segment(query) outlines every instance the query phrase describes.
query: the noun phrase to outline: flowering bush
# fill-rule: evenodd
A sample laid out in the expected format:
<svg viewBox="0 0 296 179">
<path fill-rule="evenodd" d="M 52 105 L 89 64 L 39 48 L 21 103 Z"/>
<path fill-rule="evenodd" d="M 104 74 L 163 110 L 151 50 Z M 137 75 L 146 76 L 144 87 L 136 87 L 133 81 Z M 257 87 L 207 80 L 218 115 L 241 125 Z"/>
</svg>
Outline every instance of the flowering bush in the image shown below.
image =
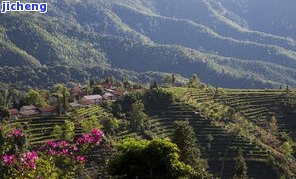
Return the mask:
<svg viewBox="0 0 296 179">
<path fill-rule="evenodd" d="M 19 129 L 12 129 L 7 135 L 5 142 L 5 144 L 4 142 L 6 148 L 5 149 L 6 151 L 4 152 L 9 153 L 15 153 L 19 151 L 22 151 L 24 146 L 26 142 L 26 135 Z"/>
<path fill-rule="evenodd" d="M 36 164 L 38 157 L 38 156 L 37 152 L 33 151 L 31 152 L 27 152 L 23 154 L 22 155 L 20 159 L 21 169 L 22 170 L 27 167 L 31 169 L 35 169 L 34 170 L 36 169 Z"/>
<path fill-rule="evenodd" d="M 8 134 L 8 137 L 11 138 L 20 138 L 26 135 L 19 129 L 15 129 L 11 130 Z"/>
<path fill-rule="evenodd" d="M 0 178 L 4 178 L 4 176 L 8 176 L 14 178 L 74 178 L 76 169 L 82 168 L 86 161 L 86 158 L 83 154 L 87 153 L 88 149 L 90 149 L 100 144 L 104 136 L 103 132 L 94 128 L 90 133 L 86 133 L 76 139 L 74 144 L 64 140 L 58 141 L 48 141 L 43 145 L 36 151 L 32 151 L 20 152 L 17 150 L 10 150 L 6 153 L 1 156 L 1 161 L 0 170 L 2 167 L 2 171 L 0 171 Z M 6 140 L 17 142 L 18 139 L 22 139 L 25 135 L 22 131 L 18 129 L 13 129 L 7 136 Z"/>
<path fill-rule="evenodd" d="M 99 145 L 101 141 L 104 136 L 103 132 L 97 129 L 93 129 L 91 132 L 92 133 L 85 133 L 80 137 L 76 139 L 76 143 L 78 146 L 87 145 Z"/>
<path fill-rule="evenodd" d="M 14 155 L 10 155 L 6 154 L 2 156 L 1 159 L 4 165 L 11 167 L 12 166 L 15 164 L 16 156 Z"/>
</svg>

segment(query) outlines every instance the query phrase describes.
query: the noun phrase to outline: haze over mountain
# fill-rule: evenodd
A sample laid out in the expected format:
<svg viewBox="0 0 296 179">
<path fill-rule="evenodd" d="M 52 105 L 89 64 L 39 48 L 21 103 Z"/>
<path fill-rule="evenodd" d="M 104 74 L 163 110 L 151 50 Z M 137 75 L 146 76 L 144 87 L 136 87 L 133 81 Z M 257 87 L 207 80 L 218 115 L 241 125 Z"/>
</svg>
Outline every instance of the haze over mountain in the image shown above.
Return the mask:
<svg viewBox="0 0 296 179">
<path fill-rule="evenodd" d="M 178 81 L 186 81 L 183 77 L 190 78 L 195 72 L 202 81 L 216 86 L 238 88 L 255 88 L 278 87 L 282 85 L 296 86 L 296 43 L 295 39 L 296 31 L 295 12 L 296 2 L 291 0 L 263 0 L 259 2 L 254 0 L 138 0 L 49 0 L 48 14 L 42 14 L 27 12 L 11 12 L 4 14 L 0 14 L 0 81 L 20 87 L 45 87 L 58 82 L 84 82 L 89 79 L 100 79 L 110 75 L 120 78 L 125 77 L 134 81 L 147 83 L 155 78 L 159 80 L 170 73 L 180 74 Z"/>
</svg>

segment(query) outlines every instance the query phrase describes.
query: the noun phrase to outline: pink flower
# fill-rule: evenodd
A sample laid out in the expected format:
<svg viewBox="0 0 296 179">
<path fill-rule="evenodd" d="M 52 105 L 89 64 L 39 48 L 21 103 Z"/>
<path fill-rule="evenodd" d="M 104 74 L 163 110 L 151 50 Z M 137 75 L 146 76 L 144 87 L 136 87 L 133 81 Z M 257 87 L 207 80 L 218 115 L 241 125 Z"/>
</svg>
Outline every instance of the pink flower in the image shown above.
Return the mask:
<svg viewBox="0 0 296 179">
<path fill-rule="evenodd" d="M 84 133 L 83 136 L 84 141 L 88 143 L 92 142 L 92 136 L 88 133 Z"/>
<path fill-rule="evenodd" d="M 62 149 L 61 154 L 63 155 L 67 155 L 69 151 L 68 149 Z"/>
<path fill-rule="evenodd" d="M 2 158 L 2 162 L 6 165 L 8 166 L 12 166 L 14 164 L 16 157 L 15 155 L 10 155 L 6 154 L 1 157 Z"/>
<path fill-rule="evenodd" d="M 85 161 L 85 157 L 80 155 L 76 157 L 76 160 L 80 163 L 84 163 Z"/>
<path fill-rule="evenodd" d="M 76 144 L 79 145 L 80 145 L 84 144 L 84 140 L 83 137 L 78 137 L 76 140 Z"/>
<path fill-rule="evenodd" d="M 56 142 L 52 141 L 48 141 L 47 143 L 47 147 L 48 146 L 52 148 L 54 148 L 58 147 L 58 144 Z"/>
<path fill-rule="evenodd" d="M 77 145 L 82 145 L 88 143 L 88 144 L 92 144 L 96 145 L 100 143 L 102 138 L 103 136 L 104 138 L 104 133 L 101 131 L 97 129 L 94 129 L 90 132 L 92 133 L 85 133 L 81 136 L 83 137 L 76 138 L 78 139 L 76 141 Z"/>
<path fill-rule="evenodd" d="M 53 149 L 49 149 L 49 154 L 52 155 L 56 155 L 58 153 Z"/>
<path fill-rule="evenodd" d="M 103 136 L 104 136 L 103 132 L 97 129 L 93 129 L 92 132 L 93 140 L 92 138 L 92 143 L 96 145 L 100 143 Z"/>
<path fill-rule="evenodd" d="M 57 143 L 60 148 L 66 147 L 70 146 L 70 143 L 66 141 L 60 141 Z"/>
<path fill-rule="evenodd" d="M 36 162 L 38 158 L 38 156 L 36 152 L 34 151 L 30 152 L 27 152 L 22 155 L 21 160 L 21 165 L 22 169 L 26 167 L 28 167 L 35 170 L 36 168 L 36 164 L 37 166 Z"/>
<path fill-rule="evenodd" d="M 23 137 L 24 135 L 24 133 L 19 129 L 14 129 L 11 131 L 10 132 L 8 135 L 9 138 L 14 138 Z"/>
</svg>

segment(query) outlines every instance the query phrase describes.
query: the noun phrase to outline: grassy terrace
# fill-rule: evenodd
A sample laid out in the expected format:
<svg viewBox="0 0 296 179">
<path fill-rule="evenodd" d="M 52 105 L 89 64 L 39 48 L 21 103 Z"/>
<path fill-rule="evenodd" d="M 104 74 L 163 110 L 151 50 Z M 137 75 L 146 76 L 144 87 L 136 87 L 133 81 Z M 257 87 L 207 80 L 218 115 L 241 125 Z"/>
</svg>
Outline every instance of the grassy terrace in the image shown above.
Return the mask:
<svg viewBox="0 0 296 179">
<path fill-rule="evenodd" d="M 292 109 L 284 105 L 286 100 L 287 100 L 284 95 L 286 93 L 282 91 L 270 91 L 272 90 L 266 91 L 246 91 L 228 90 L 223 93 L 219 94 L 219 101 L 223 102 L 223 103 L 232 107 L 238 111 L 248 119 L 263 128 L 268 130 L 270 121 L 273 115 L 277 120 L 279 125 L 280 131 L 289 132 L 294 132 L 296 125 L 296 109 Z"/>
<path fill-rule="evenodd" d="M 271 133 L 270 132 L 269 122 L 272 116 L 274 115 L 278 121 L 280 131 L 286 131 L 291 132 L 295 131 L 295 121 L 296 113 L 289 107 L 282 105 L 287 103 L 284 91 L 268 90 L 239 90 L 219 89 L 217 94 L 213 88 L 196 89 L 178 88 L 168 89 L 173 92 L 178 99 L 194 110 L 199 112 L 203 118 L 210 119 L 211 123 L 224 129 L 230 133 L 234 133 L 246 140 L 254 144 L 263 150 L 268 152 L 280 162 L 279 166 L 286 171 L 291 174 L 295 173 L 296 169 L 294 158 L 286 157 L 278 147 L 283 143 L 279 138 Z M 284 109 L 288 107 L 288 111 Z"/>
<path fill-rule="evenodd" d="M 53 128 L 57 125 L 63 125 L 65 122 L 65 120 L 68 120 L 77 122 L 81 120 L 86 120 L 95 115 L 101 118 L 112 115 L 107 112 L 102 108 L 98 106 L 92 106 L 90 107 L 80 108 L 68 111 L 65 115 L 61 116 L 53 116 L 43 117 L 39 116 L 28 118 L 20 118 L 12 120 L 6 121 L 4 127 L 3 125 L 4 133 L 8 131 L 12 128 L 16 127 L 19 128 L 20 126 L 27 135 L 28 143 L 31 147 L 37 147 L 49 140 L 55 140 L 55 136 L 52 135 Z M 112 150 L 102 148 L 101 150 L 96 153 L 92 153 L 88 156 L 90 161 L 85 169 L 85 174 L 93 178 L 108 178 L 107 170 L 106 165 L 107 159 L 113 154 Z M 78 135 L 82 133 L 82 129 L 76 124 L 75 134 Z M 85 175 L 78 178 L 85 178 Z"/>
<path fill-rule="evenodd" d="M 10 129 L 14 127 L 22 127 L 24 131 L 27 135 L 27 137 L 29 145 L 33 146 L 37 146 L 43 143 L 48 140 L 53 140 L 56 138 L 51 134 L 55 125 L 63 125 L 65 121 L 67 118 L 64 116 L 50 116 L 46 117 L 40 117 L 22 118 L 16 119 L 12 121 L 8 121 L 6 125 L 4 127 L 4 131 Z"/>
<path fill-rule="evenodd" d="M 196 113 L 191 109 L 185 105 L 181 103 L 174 103 L 159 111 L 151 111 L 150 114 L 152 117 L 151 121 L 152 125 L 151 131 L 158 135 L 156 136 L 170 137 L 174 129 L 174 122 L 187 119 L 193 127 L 199 144 L 202 149 L 203 154 L 210 162 L 210 164 L 218 163 L 222 161 L 232 161 L 235 156 L 238 149 L 241 150 L 248 161 L 256 161 L 260 163 L 267 159 L 267 152 L 259 147 L 253 143 L 239 136 L 230 134 L 224 129 L 220 127 L 213 124 L 211 120 L 207 119 Z M 218 174 L 221 169 L 221 166 L 219 167 L 213 165 L 209 167 L 213 170 L 211 172 Z M 232 176 L 231 170 L 224 172 L 223 176 Z M 211 135 L 213 140 L 208 140 Z M 256 174 L 251 175 L 255 176 Z"/>
<path fill-rule="evenodd" d="M 48 116 L 44 117 L 42 116 L 38 116 L 26 118 L 17 118 L 13 120 L 6 121 L 4 128 L 4 132 L 14 127 L 21 127 L 28 136 L 27 138 L 29 145 L 37 146 L 49 140 L 56 140 L 52 133 L 54 126 L 59 125 L 63 125 L 65 122 L 65 120 L 76 121 L 82 120 L 86 120 L 92 116 L 95 115 L 101 118 L 111 115 L 102 108 L 98 106 L 91 106 L 93 107 L 88 107 L 71 110 L 65 115 L 59 116 Z M 79 126 L 76 126 L 75 133 L 77 135 L 81 134 L 82 130 Z"/>
<path fill-rule="evenodd" d="M 69 119 L 69 120 L 78 122 L 83 120 L 87 120 L 94 116 L 98 117 L 100 119 L 110 116 L 111 114 L 105 111 L 102 107 L 98 106 L 87 106 L 89 107 L 78 108 L 67 112 L 66 115 Z M 80 126 L 76 126 L 76 130 L 75 132 L 77 136 L 83 132 Z"/>
<path fill-rule="evenodd" d="M 98 150 L 99 151 L 91 152 L 88 157 L 88 162 L 86 166 L 85 167 L 85 174 L 82 176 L 77 177 L 81 179 L 90 178 L 110 178 L 109 174 L 108 176 L 107 162 L 108 160 L 114 152 L 113 150 L 108 149 L 108 147 L 103 147 Z"/>
</svg>

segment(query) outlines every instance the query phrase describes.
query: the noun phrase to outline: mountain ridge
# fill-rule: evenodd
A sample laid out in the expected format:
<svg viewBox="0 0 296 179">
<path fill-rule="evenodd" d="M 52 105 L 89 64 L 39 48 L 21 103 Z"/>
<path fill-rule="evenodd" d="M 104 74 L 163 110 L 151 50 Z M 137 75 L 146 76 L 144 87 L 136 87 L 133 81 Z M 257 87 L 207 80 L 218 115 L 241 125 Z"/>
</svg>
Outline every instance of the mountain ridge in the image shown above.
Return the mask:
<svg viewBox="0 0 296 179">
<path fill-rule="evenodd" d="M 14 73 L 7 69 L 25 65 L 33 69 L 39 69 L 57 66 L 65 66 L 60 69 L 76 69 L 82 73 L 79 78 L 69 72 L 57 71 L 61 74 L 60 81 L 68 83 L 75 82 L 84 83 L 88 78 L 101 79 L 105 75 L 93 73 L 91 69 L 96 69 L 100 71 L 119 72 L 125 70 L 130 71 L 126 74 L 127 79 L 141 81 L 141 74 L 147 72 L 164 73 L 175 73 L 187 78 L 191 77 L 195 72 L 202 81 L 216 86 L 242 88 L 276 88 L 282 85 L 296 86 L 296 51 L 296 44 L 294 39 L 252 30 L 240 26 L 233 21 L 228 21 L 241 28 L 240 30 L 226 23 L 222 24 L 223 19 L 216 23 L 220 18 L 230 19 L 223 16 L 211 6 L 215 1 L 206 1 L 202 0 L 196 1 L 187 0 L 183 2 L 184 7 L 178 6 L 178 1 L 172 1 L 165 11 L 162 6 L 169 2 L 165 0 L 158 1 L 150 0 L 145 2 L 137 1 L 106 1 L 102 0 L 74 1 L 67 0 L 57 1 L 52 0 L 48 2 L 51 8 L 46 15 L 27 13 L 0 14 L 0 38 L 2 39 L 0 51 L 0 66 L 8 73 Z M 197 8 L 208 7 L 200 16 L 206 17 L 202 20 L 193 13 L 196 4 L 204 5 Z M 14 80 L 8 79 L 14 74 L 4 74 L 0 82 L 7 83 Z M 48 83 L 43 86 L 48 86 L 52 81 L 59 82 L 59 79 L 53 79 L 49 72 L 42 75 L 48 76 Z M 181 14 L 186 11 L 170 10 L 174 7 L 183 8 L 190 6 L 187 14 Z M 204 23 L 209 16 L 217 20 Z M 218 27 L 228 27 L 230 32 L 223 32 L 223 28 Z M 220 17 L 212 16 L 216 12 Z M 148 83 L 147 79 L 141 82 Z M 235 31 L 234 35 L 228 34 Z M 146 78 L 152 80 L 151 76 Z"/>
</svg>

